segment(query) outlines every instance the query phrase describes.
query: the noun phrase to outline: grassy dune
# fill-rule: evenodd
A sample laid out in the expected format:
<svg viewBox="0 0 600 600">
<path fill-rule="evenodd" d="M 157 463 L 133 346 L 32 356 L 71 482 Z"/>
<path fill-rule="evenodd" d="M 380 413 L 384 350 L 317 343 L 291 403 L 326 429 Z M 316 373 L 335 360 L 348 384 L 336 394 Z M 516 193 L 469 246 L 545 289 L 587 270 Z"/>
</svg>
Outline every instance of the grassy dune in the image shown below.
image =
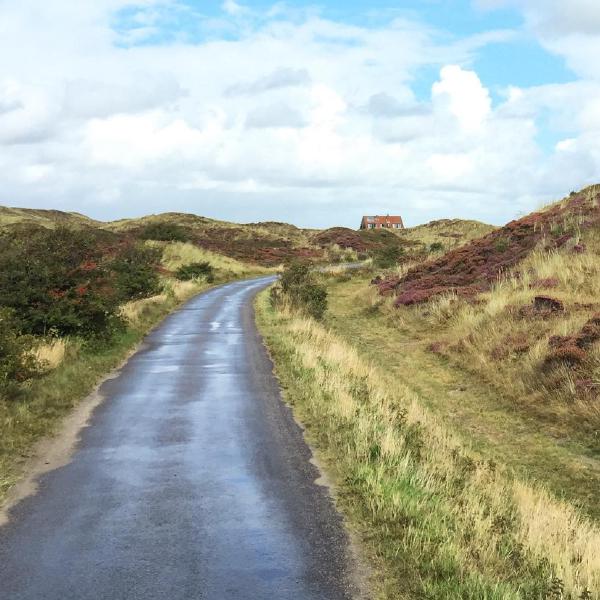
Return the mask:
<svg viewBox="0 0 600 600">
<path fill-rule="evenodd" d="M 567 413 L 573 402 L 564 405 L 546 395 L 543 402 L 513 391 L 520 389 L 521 365 L 512 358 L 507 366 L 490 360 L 486 377 L 477 360 L 478 352 L 474 350 L 472 354 L 458 353 L 454 359 L 440 353 L 440 330 L 433 329 L 423 320 L 432 318 L 432 314 L 422 317 L 426 307 L 401 310 L 392 308 L 389 301 L 374 295 L 366 280 L 356 279 L 349 282 L 334 284 L 330 289 L 330 307 L 327 323 L 337 334 L 356 346 L 366 358 L 389 372 L 395 380 L 412 386 L 428 408 L 443 417 L 446 423 L 472 447 L 482 454 L 509 467 L 521 477 L 540 482 L 557 496 L 569 500 L 590 516 L 600 519 L 600 500 L 597 494 L 600 483 L 600 465 L 593 449 L 596 436 L 583 433 L 590 424 L 587 418 L 571 416 L 568 420 L 550 418 L 554 412 Z"/>
<path fill-rule="evenodd" d="M 100 223 L 81 214 L 72 212 L 66 212 L 55 210 L 33 209 L 29 209 L 6 207 L 0 206 L 0 228 L 18 224 L 22 224 L 37 225 L 52 229 L 59 225 L 66 225 L 76 227 L 95 226 L 99 226 Z"/>
<path fill-rule="evenodd" d="M 402 377 L 390 365 L 390 347 L 383 344 L 379 351 L 359 332 L 365 322 L 346 328 L 358 311 L 343 312 L 336 306 L 331 307 L 330 329 L 285 311 L 274 312 L 264 294 L 258 302 L 259 325 L 273 356 L 289 403 L 307 428 L 307 434 L 334 475 L 338 485 L 338 503 L 360 532 L 379 572 L 376 577 L 381 598 L 447 598 L 496 599 L 588 598 L 600 589 L 600 530 L 569 503 L 558 499 L 536 484 L 523 480 L 495 454 L 478 451 L 445 417 L 444 411 L 431 407 L 413 374 L 426 368 L 416 360 L 411 370 Z M 351 306 L 357 299 L 346 290 L 333 290 L 336 298 L 342 291 Z M 411 353 L 410 340 L 396 352 Z"/>
<path fill-rule="evenodd" d="M 472 240 L 483 236 L 496 229 L 495 227 L 478 221 L 457 219 L 444 219 L 434 221 L 421 225 L 400 230 L 392 230 L 396 235 L 402 239 L 417 246 L 422 246 L 426 249 L 435 244 L 441 244 L 442 248 L 438 251 L 447 251 L 462 245 Z"/>
<path fill-rule="evenodd" d="M 284 307 L 275 310 L 264 295 L 259 304 L 259 321 L 290 402 L 338 483 L 338 502 L 361 533 L 378 569 L 381 598 L 590 599 L 600 595 L 600 349 L 600 187 L 593 186 L 560 202 L 458 247 L 424 261 L 416 254 L 393 269 L 342 272 L 334 269 L 319 274 L 329 292 L 329 307 L 322 324 L 297 316 Z"/>
<path fill-rule="evenodd" d="M 496 239 L 484 238 L 474 248 L 482 249 L 479 253 L 471 252 L 471 260 L 461 260 L 456 252 L 435 262 L 400 271 L 380 284 L 379 292 L 391 281 L 398 281 L 396 295 L 388 293 L 383 297 L 364 280 L 361 299 L 352 301 L 375 317 L 371 327 L 386 325 L 392 339 L 414 342 L 418 349 L 435 356 L 437 364 L 447 364 L 490 386 L 491 393 L 507 410 L 536 423 L 538 428 L 562 447 L 580 443 L 588 456 L 587 465 L 582 471 L 596 470 L 600 455 L 600 407 L 597 400 L 600 383 L 600 219 L 597 188 L 593 187 L 526 218 L 530 230 L 519 234 L 518 253 L 514 252 L 510 235 L 501 231 Z M 510 266 L 482 282 L 468 279 L 495 259 L 494 252 Z M 562 211 L 561 222 L 544 223 L 540 215 Z M 570 209 L 574 201 L 579 201 L 575 210 Z M 515 262 L 514 256 L 523 256 Z"/>
</svg>

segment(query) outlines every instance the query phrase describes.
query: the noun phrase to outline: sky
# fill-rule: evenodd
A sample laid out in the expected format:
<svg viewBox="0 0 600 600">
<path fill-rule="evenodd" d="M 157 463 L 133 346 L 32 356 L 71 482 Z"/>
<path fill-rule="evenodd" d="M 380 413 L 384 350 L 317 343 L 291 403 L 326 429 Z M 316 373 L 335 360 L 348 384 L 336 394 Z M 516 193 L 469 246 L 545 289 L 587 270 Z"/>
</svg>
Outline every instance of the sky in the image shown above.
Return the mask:
<svg viewBox="0 0 600 600">
<path fill-rule="evenodd" d="M 346 0 L 311 2 L 165 0 L 0 0 L 0 205 L 80 211 L 102 221 L 174 210 L 239 222 L 282 220 L 304 227 L 358 226 L 362 214 L 401 214 L 408 226 L 442 218 L 472 218 L 500 225 L 600 179 L 600 2 L 593 0 Z"/>
</svg>

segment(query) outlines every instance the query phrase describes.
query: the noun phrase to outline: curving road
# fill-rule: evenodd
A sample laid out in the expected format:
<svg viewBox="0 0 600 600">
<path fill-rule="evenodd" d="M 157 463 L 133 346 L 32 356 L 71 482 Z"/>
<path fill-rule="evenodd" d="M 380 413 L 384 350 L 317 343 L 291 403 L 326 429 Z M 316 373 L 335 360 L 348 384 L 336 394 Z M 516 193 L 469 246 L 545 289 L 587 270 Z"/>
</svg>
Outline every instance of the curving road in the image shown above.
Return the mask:
<svg viewBox="0 0 600 600">
<path fill-rule="evenodd" d="M 256 293 L 272 281 L 271 277 L 228 284 L 197 296 L 155 329 L 116 377 L 100 387 L 105 400 L 95 411 L 70 463 L 41 477 L 37 494 L 26 499 L 11 510 L 9 523 L 0 529 L 0 598 L 8 600 L 340 600 L 355 597 L 354 569 L 347 536 L 325 488 L 313 483 L 319 474 L 309 461 L 311 454 L 288 410 L 282 403 L 272 366 L 254 326 L 252 301 Z"/>
</svg>

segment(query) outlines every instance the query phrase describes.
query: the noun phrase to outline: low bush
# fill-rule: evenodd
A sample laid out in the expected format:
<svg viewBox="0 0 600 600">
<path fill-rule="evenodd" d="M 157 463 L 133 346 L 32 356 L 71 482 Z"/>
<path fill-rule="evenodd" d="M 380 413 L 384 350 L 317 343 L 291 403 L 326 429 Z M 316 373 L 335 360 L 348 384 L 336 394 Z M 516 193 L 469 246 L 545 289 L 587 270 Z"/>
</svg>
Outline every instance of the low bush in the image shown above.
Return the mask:
<svg viewBox="0 0 600 600">
<path fill-rule="evenodd" d="M 209 281 L 214 280 L 214 270 L 210 263 L 206 261 L 201 262 L 197 262 L 184 265 L 178 268 L 175 275 L 178 280 L 185 281 L 205 277 Z"/>
<path fill-rule="evenodd" d="M 185 242 L 189 240 L 189 236 L 186 230 L 181 226 L 171 223 L 160 222 L 147 225 L 139 232 L 139 237 L 144 240 L 168 241 Z"/>
<path fill-rule="evenodd" d="M 137 300 L 155 295 L 160 292 L 160 282 L 156 268 L 161 258 L 161 249 L 133 245 L 125 248 L 110 264 L 110 268 L 115 274 L 115 285 L 119 299 L 123 301 Z"/>
<path fill-rule="evenodd" d="M 322 319 L 327 309 L 327 289 L 315 280 L 315 276 L 309 265 L 298 263 L 291 263 L 284 271 L 280 279 L 279 285 L 272 288 L 271 299 L 275 305 L 286 299 L 294 310 L 298 310 L 318 320 Z"/>
<path fill-rule="evenodd" d="M 0 398 L 4 398 L 12 392 L 18 384 L 29 379 L 38 373 L 40 369 L 40 365 L 34 354 L 34 340 L 32 336 L 22 336 L 19 332 L 19 326 L 12 310 L 0 307 Z"/>
<path fill-rule="evenodd" d="M 394 292 L 399 295 L 411 292 L 413 297 L 419 298 L 418 303 L 427 302 L 435 295 L 458 293 L 463 289 L 469 294 L 469 289 L 489 290 L 497 281 L 499 276 L 513 269 L 537 248 L 545 252 L 554 252 L 566 246 L 574 236 L 579 237 L 598 228 L 600 221 L 600 187 L 593 186 L 563 201 L 510 223 L 466 245 L 453 249 L 437 258 L 419 264 L 402 276 L 391 275 L 378 286 L 384 294 Z M 376 256 L 375 265 L 383 267 L 388 261 L 383 257 L 383 264 L 378 264 L 381 258 Z M 436 289 L 435 294 L 425 292 Z"/>
<path fill-rule="evenodd" d="M 373 255 L 373 262 L 376 267 L 385 269 L 392 268 L 398 264 L 404 254 L 404 248 L 397 246 L 386 246 L 386 247 L 376 250 Z"/>
<path fill-rule="evenodd" d="M 114 287 L 111 273 L 103 259 L 102 245 L 115 240 L 105 240 L 103 233 L 59 227 L 55 229 L 33 228 L 24 235 L 17 237 L 6 234 L 0 235 L 0 306 L 12 308 L 19 317 L 21 333 L 43 335 L 50 331 L 59 335 L 106 336 L 121 325 L 118 312 L 120 298 Z"/>
</svg>

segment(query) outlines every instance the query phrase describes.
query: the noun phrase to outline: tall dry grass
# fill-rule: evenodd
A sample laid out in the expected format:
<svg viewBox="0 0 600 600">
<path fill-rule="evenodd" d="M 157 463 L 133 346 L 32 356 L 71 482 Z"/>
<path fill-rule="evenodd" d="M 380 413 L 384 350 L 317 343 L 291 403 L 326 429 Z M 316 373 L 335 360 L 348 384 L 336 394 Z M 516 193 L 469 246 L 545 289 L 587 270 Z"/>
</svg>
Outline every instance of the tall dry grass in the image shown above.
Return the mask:
<svg viewBox="0 0 600 600">
<path fill-rule="evenodd" d="M 67 340 L 63 338 L 57 338 L 44 342 L 37 346 L 33 352 L 35 358 L 44 369 L 55 369 L 62 363 L 65 358 L 67 346 Z"/>
<path fill-rule="evenodd" d="M 422 406 L 415 393 L 360 357 L 356 350 L 315 322 L 283 312 L 274 313 L 263 297 L 259 306 L 260 323 L 293 406 L 307 425 L 313 439 L 331 457 L 342 484 L 347 510 L 360 507 L 355 518 L 367 523 L 369 544 L 394 576 L 386 591 L 388 598 L 401 597 L 401 590 L 426 598 L 516 599 L 521 598 L 586 598 L 588 592 L 600 592 L 600 530 L 566 503 L 555 500 L 545 492 L 515 479 L 495 464 L 482 459 L 451 433 L 442 421 Z"/>
<path fill-rule="evenodd" d="M 163 293 L 151 297 L 129 302 L 122 305 L 120 309 L 120 313 L 127 323 L 134 325 L 138 323 L 157 307 L 165 304 L 168 298 L 167 294 Z"/>
<path fill-rule="evenodd" d="M 327 261 L 332 263 L 347 262 L 345 263 L 358 261 L 358 255 L 357 251 L 351 248 L 341 248 L 338 244 L 334 244 L 326 248 L 325 257 Z"/>
<path fill-rule="evenodd" d="M 174 271 L 182 266 L 198 262 L 207 262 L 216 270 L 226 272 L 235 275 L 241 275 L 254 272 L 263 272 L 264 269 L 243 263 L 232 258 L 206 250 L 190 243 L 176 242 L 164 244 L 150 242 L 150 244 L 160 244 L 163 248 L 162 264 L 169 270 Z"/>
<path fill-rule="evenodd" d="M 481 294 L 475 302 L 462 299 L 453 294 L 444 295 L 420 306 L 395 308 L 393 298 L 379 299 L 374 289 L 364 293 L 365 306 L 374 307 L 391 323 L 400 328 L 410 328 L 423 338 L 445 345 L 447 357 L 455 364 L 491 383 L 507 397 L 512 398 L 518 408 L 543 415 L 558 425 L 591 436 L 600 426 L 600 405 L 584 398 L 576 382 L 584 377 L 568 368 L 558 366 L 551 371 L 543 368 L 550 351 L 549 341 L 552 336 L 568 336 L 577 334 L 585 323 L 600 309 L 600 232 L 589 230 L 574 239 L 563 249 L 556 251 L 536 250 L 513 271 L 502 276 L 489 292 Z M 566 310 L 550 315 L 521 310 L 531 306 L 536 295 L 548 295 L 562 302 Z M 589 350 L 589 390 L 600 385 L 600 345 L 596 345 Z M 574 244 L 583 244 L 584 251 L 580 253 L 574 251 Z"/>
<path fill-rule="evenodd" d="M 121 306 L 120 312 L 122 317 L 130 324 L 134 325 L 145 319 L 160 306 L 166 306 L 170 303 L 179 303 L 192 297 L 192 296 L 209 287 L 208 283 L 204 281 L 193 280 L 187 281 L 181 281 L 173 279 L 165 279 L 163 282 L 163 293 L 151 297 L 129 302 Z"/>
<path fill-rule="evenodd" d="M 440 243 L 446 251 L 467 243 L 471 240 L 479 238 L 493 231 L 496 227 L 481 222 L 470 220 L 453 219 L 451 220 L 443 220 L 404 229 L 405 230 L 391 230 L 397 235 L 403 239 L 412 243 L 420 245 L 424 248 L 430 248 L 432 244 Z"/>
</svg>

